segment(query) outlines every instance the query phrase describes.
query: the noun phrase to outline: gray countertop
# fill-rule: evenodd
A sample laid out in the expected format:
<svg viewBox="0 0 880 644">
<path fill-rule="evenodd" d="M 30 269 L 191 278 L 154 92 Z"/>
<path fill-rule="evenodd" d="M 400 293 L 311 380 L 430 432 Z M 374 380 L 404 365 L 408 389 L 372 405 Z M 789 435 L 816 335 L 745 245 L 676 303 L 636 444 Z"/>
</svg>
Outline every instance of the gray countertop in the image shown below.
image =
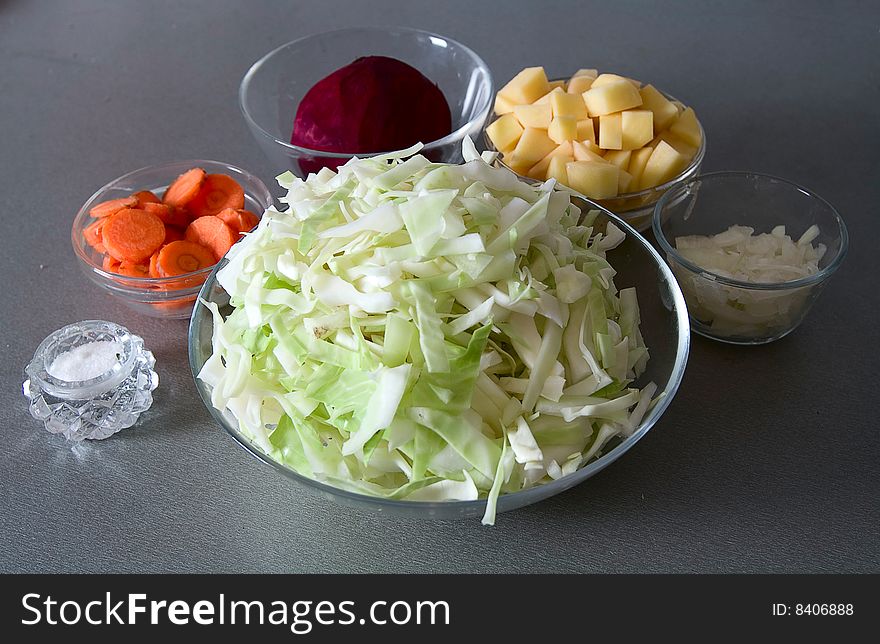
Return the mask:
<svg viewBox="0 0 880 644">
<path fill-rule="evenodd" d="M 880 7 L 872 2 L 456 2 L 84 1 L 57 3 L 0 1 L 0 158 L 4 231 L 0 238 L 3 279 L 0 330 L 0 426 L 5 447 L 0 462 L 0 571 L 654 572 L 880 571 L 880 448 L 877 419 L 877 257 L 880 154 Z M 581 486 L 535 506 L 500 516 L 496 528 L 482 528 L 477 520 L 443 523 L 385 517 L 331 504 L 296 487 L 248 456 L 213 422 L 197 396 L 186 360 L 186 323 L 139 317 L 98 290 L 79 272 L 69 241 L 71 218 L 93 190 L 130 169 L 169 160 L 212 157 L 251 169 L 269 184 L 276 173 L 252 140 L 237 108 L 237 84 L 251 62 L 278 45 L 303 35 L 351 25 L 392 23 L 426 28 L 468 43 L 484 57 L 500 84 L 526 65 L 540 64 L 560 75 L 586 65 L 648 80 L 695 107 L 709 136 L 704 170 L 751 169 L 790 178 L 818 192 L 840 209 L 851 233 L 851 252 L 799 331 L 763 348 L 734 348 L 695 337 L 682 388 L 659 424 L 625 457 Z M 32 421 L 21 393 L 22 369 L 43 337 L 64 324 L 90 318 L 114 319 L 142 335 L 157 357 L 162 382 L 146 422 L 107 441 L 73 448 Z"/>
</svg>

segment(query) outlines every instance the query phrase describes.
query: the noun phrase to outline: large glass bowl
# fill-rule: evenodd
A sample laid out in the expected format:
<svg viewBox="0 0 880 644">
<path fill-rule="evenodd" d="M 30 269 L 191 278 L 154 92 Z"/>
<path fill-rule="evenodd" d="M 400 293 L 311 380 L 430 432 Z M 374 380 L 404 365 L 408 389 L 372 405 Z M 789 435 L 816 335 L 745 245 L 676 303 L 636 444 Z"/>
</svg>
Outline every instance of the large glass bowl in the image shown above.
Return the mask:
<svg viewBox="0 0 880 644">
<path fill-rule="evenodd" d="M 706 337 L 734 344 L 752 345 L 772 342 L 790 333 L 802 322 L 829 278 L 841 264 L 848 249 L 848 234 L 842 218 L 830 203 L 801 186 L 777 177 L 749 172 L 715 172 L 700 176 L 670 189 L 656 204 L 653 220 L 654 233 L 681 287 L 687 302 L 693 331 Z M 723 232 L 733 225 L 752 227 L 755 234 L 768 233 L 778 225 L 785 226 L 786 234 L 796 241 L 812 225 L 818 226 L 819 236 L 811 243 L 824 245 L 827 249 L 815 274 L 783 282 L 744 282 L 698 266 L 677 251 L 675 238 L 693 235 L 707 236 Z"/>
<path fill-rule="evenodd" d="M 159 195 L 182 173 L 194 167 L 202 168 L 208 173 L 224 174 L 233 177 L 245 191 L 245 208 L 260 216 L 273 202 L 272 194 L 262 181 L 250 173 L 231 164 L 208 160 L 196 159 L 164 163 L 142 168 L 128 173 L 112 181 L 95 192 L 81 207 L 74 219 L 71 234 L 71 242 L 81 270 L 97 286 L 123 302 L 130 308 L 147 316 L 165 318 L 189 318 L 199 289 L 213 269 L 209 267 L 174 277 L 160 278 L 123 276 L 104 270 L 102 263 L 104 255 L 99 253 L 86 242 L 83 232 L 95 220 L 89 216 L 90 209 L 99 203 L 113 199 L 125 197 L 142 190 L 150 190 Z"/>
<path fill-rule="evenodd" d="M 636 286 L 640 305 L 641 329 L 651 355 L 646 371 L 636 384 L 643 385 L 651 381 L 657 383 L 659 400 L 631 435 L 623 440 L 613 439 L 605 449 L 603 455 L 578 471 L 546 484 L 500 496 L 497 507 L 498 512 L 510 511 L 542 500 L 569 489 L 591 477 L 619 458 L 649 431 L 668 407 L 681 382 L 689 350 L 688 316 L 682 294 L 669 268 L 648 242 L 630 226 L 605 209 L 578 197 L 572 199 L 585 211 L 595 207 L 603 211 L 595 225 L 601 228 L 610 220 L 626 233 L 626 240 L 607 256 L 618 273 L 614 280 L 618 288 Z M 298 484 L 301 489 L 314 491 L 333 501 L 382 513 L 440 519 L 449 519 L 482 516 L 486 507 L 486 500 L 466 501 L 428 502 L 383 499 L 342 490 L 304 476 L 271 458 L 239 430 L 237 421 L 230 412 L 217 410 L 211 403 L 211 388 L 196 377 L 212 351 L 212 317 L 206 306 L 196 305 L 189 329 L 189 359 L 198 392 L 211 414 L 239 445 L 257 459 Z M 215 270 L 202 287 L 200 299 L 216 303 L 223 314 L 230 311 L 228 296 L 217 283 Z"/>
<path fill-rule="evenodd" d="M 423 154 L 436 162 L 456 162 L 460 160 L 461 143 L 465 135 L 477 139 L 490 112 L 494 91 L 491 73 L 485 62 L 468 47 L 447 37 L 416 29 L 402 28 L 357 27 L 308 36 L 288 43 L 268 53 L 251 67 L 242 80 L 239 92 L 240 107 L 246 122 L 255 139 L 275 167 L 288 169 L 302 177 L 325 166 L 335 167 L 354 156 L 365 157 L 392 151 L 382 150 L 355 153 L 329 152 L 309 149 L 291 144 L 290 139 L 297 107 L 311 87 L 329 74 L 363 56 L 378 55 L 396 58 L 416 68 L 439 87 L 447 99 L 452 117 L 452 133 L 436 141 L 424 141 Z"/>
</svg>

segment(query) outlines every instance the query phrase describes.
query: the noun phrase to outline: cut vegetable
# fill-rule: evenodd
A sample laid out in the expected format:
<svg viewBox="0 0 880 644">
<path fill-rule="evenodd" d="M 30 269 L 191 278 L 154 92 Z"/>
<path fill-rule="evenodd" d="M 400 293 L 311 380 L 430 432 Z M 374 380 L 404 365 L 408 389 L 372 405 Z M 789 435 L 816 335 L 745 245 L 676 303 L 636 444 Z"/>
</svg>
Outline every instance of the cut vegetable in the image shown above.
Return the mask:
<svg viewBox="0 0 880 644">
<path fill-rule="evenodd" d="M 126 208 L 109 217 L 102 229 L 102 238 L 108 254 L 120 262 L 141 263 L 148 259 L 162 244 L 165 238 L 165 227 L 161 220 L 155 215 L 145 210 Z"/>
<path fill-rule="evenodd" d="M 226 223 L 234 232 L 240 233 L 247 233 L 257 226 L 259 222 L 259 218 L 253 213 L 247 210 L 227 208 L 218 213 L 217 217 Z"/>
<path fill-rule="evenodd" d="M 185 232 L 185 240 L 200 245 L 209 249 L 214 253 L 215 261 L 217 261 L 225 255 L 235 242 L 237 238 L 237 231 L 233 231 L 222 219 L 214 216 L 202 216 L 190 223 Z"/>
<path fill-rule="evenodd" d="M 157 253 L 154 270 L 151 265 L 150 274 L 155 273 L 162 277 L 172 277 L 207 268 L 215 263 L 214 254 L 210 249 L 189 241 L 183 240 L 169 243 Z"/>
<path fill-rule="evenodd" d="M 179 207 L 184 207 L 198 195 L 207 175 L 203 169 L 199 168 L 193 168 L 180 175 L 168 188 L 163 197 L 164 203 Z"/>
<path fill-rule="evenodd" d="M 244 191 L 240 184 L 231 177 L 223 174 L 208 174 L 205 178 L 197 195 L 187 203 L 187 208 L 195 217 L 199 217 L 215 215 L 226 208 L 243 209 L 245 205 Z"/>
<path fill-rule="evenodd" d="M 106 201 L 98 204 L 90 209 L 89 214 L 92 217 L 97 219 L 108 217 L 125 208 L 134 208 L 138 202 L 137 198 L 133 196 L 120 198 Z"/>
</svg>

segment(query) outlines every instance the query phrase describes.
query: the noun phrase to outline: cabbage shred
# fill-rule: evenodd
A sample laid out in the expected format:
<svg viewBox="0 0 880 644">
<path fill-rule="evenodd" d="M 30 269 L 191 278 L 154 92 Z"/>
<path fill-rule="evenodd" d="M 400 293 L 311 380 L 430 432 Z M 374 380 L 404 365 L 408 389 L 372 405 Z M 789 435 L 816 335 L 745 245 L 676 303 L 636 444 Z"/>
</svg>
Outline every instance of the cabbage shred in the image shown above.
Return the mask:
<svg viewBox="0 0 880 644">
<path fill-rule="evenodd" d="M 605 257 L 625 236 L 610 222 L 602 232 L 592 227 L 598 211 L 583 214 L 552 181 L 538 187 L 521 182 L 508 170 L 490 166 L 467 141 L 464 165 L 434 164 L 413 149 L 382 157 L 352 160 L 334 172 L 326 168 L 302 181 L 288 172 L 279 177 L 287 210 L 268 209 L 257 228 L 231 250 L 217 280 L 229 295 L 232 311 L 225 319 L 213 302 L 213 353 L 198 376 L 212 387 L 212 404 L 235 415 L 241 431 L 272 458 L 307 476 L 350 491 L 389 498 L 427 501 L 488 499 L 484 523 L 494 523 L 497 497 L 568 475 L 599 455 L 611 437 L 630 435 L 646 412 L 656 387 L 632 387 L 648 361 L 634 289 L 615 289 L 615 271 Z"/>
</svg>

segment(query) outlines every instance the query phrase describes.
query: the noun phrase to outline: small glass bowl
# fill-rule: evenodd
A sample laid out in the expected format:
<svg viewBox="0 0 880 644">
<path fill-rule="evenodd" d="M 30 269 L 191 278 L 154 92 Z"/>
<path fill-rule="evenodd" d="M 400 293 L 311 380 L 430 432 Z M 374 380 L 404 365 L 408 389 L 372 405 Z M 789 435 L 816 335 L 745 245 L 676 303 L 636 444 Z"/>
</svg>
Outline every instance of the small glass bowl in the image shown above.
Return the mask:
<svg viewBox="0 0 880 644">
<path fill-rule="evenodd" d="M 391 28 L 357 27 L 308 36 L 288 43 L 268 53 L 251 67 L 242 80 L 239 92 L 240 107 L 246 122 L 257 142 L 275 167 L 288 169 L 301 178 L 326 166 L 334 168 L 354 156 L 363 158 L 392 151 L 348 153 L 317 151 L 289 143 L 298 104 L 313 85 L 331 73 L 363 56 L 380 55 L 396 58 L 413 66 L 439 86 L 448 101 L 452 117 L 453 132 L 440 139 L 424 143 L 422 154 L 436 162 L 454 162 L 460 160 L 461 142 L 467 135 L 476 140 L 490 112 L 494 91 L 491 73 L 485 62 L 471 49 L 449 38 L 421 30 L 397 27 Z"/>
<path fill-rule="evenodd" d="M 703 175 L 669 190 L 656 204 L 653 219 L 654 233 L 682 289 L 688 306 L 692 330 L 701 335 L 728 343 L 748 345 L 768 343 L 787 335 L 801 323 L 828 279 L 840 265 L 848 249 L 848 234 L 843 221 L 834 207 L 819 196 L 792 182 L 772 176 L 748 172 L 716 172 Z M 788 236 L 796 241 L 813 224 L 821 231 L 812 244 L 824 244 L 827 249 L 819 264 L 819 271 L 813 275 L 785 282 L 755 283 L 732 279 L 701 268 L 679 254 L 675 246 L 677 237 L 692 235 L 712 235 L 726 231 L 732 225 L 749 226 L 758 234 L 770 232 L 775 226 L 784 225 Z"/>
<path fill-rule="evenodd" d="M 622 194 L 612 198 L 599 200 L 592 200 L 613 212 L 638 231 L 642 232 L 650 228 L 655 203 L 671 187 L 687 181 L 699 174 L 706 151 L 706 136 L 701 123 L 698 119 L 701 135 L 701 143 L 695 155 L 688 165 L 680 174 L 666 182 L 657 186 L 634 192 Z M 487 133 L 484 131 L 484 144 L 488 150 L 497 151 Z M 661 92 L 668 100 L 679 104 L 683 104 L 671 95 Z M 517 174 L 522 180 L 534 183 L 537 181 L 524 175 Z M 496 164 L 513 170 L 503 162 L 499 156 Z"/>
<path fill-rule="evenodd" d="M 89 216 L 89 210 L 98 203 L 112 199 L 124 197 L 143 190 L 150 190 L 161 195 L 170 183 L 185 171 L 194 167 L 201 167 L 208 173 L 219 173 L 231 176 L 243 187 L 245 194 L 245 208 L 260 216 L 274 202 L 268 188 L 256 177 L 244 170 L 226 163 L 207 160 L 185 160 L 145 167 L 126 174 L 105 185 L 92 195 L 80 209 L 73 222 L 71 240 L 80 266 L 86 276 L 100 288 L 123 301 L 133 310 L 152 317 L 169 318 L 189 318 L 197 293 L 214 267 L 209 267 L 179 276 L 168 278 L 146 278 L 122 276 L 105 270 L 102 266 L 104 255 L 100 254 L 87 243 L 83 234 L 84 229 L 95 220 Z"/>
<path fill-rule="evenodd" d="M 593 208 L 603 211 L 594 224 L 597 231 L 611 221 L 626 234 L 625 240 L 608 254 L 608 259 L 618 272 L 614 279 L 618 288 L 633 287 L 637 288 L 642 333 L 650 354 L 646 370 L 635 383 L 639 387 L 653 381 L 657 384 L 656 402 L 630 436 L 624 439 L 614 438 L 603 448 L 601 456 L 574 472 L 551 482 L 499 497 L 497 507 L 499 513 L 527 506 L 568 490 L 596 474 L 623 455 L 654 426 L 672 401 L 684 374 L 690 343 L 686 306 L 681 292 L 669 268 L 647 240 L 615 215 L 592 202 L 573 195 L 572 200 L 585 212 Z M 273 459 L 239 429 L 239 423 L 229 410 L 219 411 L 212 403 L 211 387 L 197 377 L 203 365 L 212 354 L 213 317 L 206 306 L 197 306 L 194 310 L 189 329 L 189 361 L 199 395 L 216 422 L 243 448 L 253 457 L 299 485 L 299 489 L 311 491 L 329 500 L 368 511 L 411 517 L 442 520 L 482 516 L 486 508 L 486 500 L 433 502 L 384 499 L 340 489 L 308 477 Z M 226 262 L 224 258 L 205 283 L 200 294 L 200 300 L 215 303 L 224 317 L 230 312 L 229 297 L 216 280 L 216 272 Z"/>
</svg>

